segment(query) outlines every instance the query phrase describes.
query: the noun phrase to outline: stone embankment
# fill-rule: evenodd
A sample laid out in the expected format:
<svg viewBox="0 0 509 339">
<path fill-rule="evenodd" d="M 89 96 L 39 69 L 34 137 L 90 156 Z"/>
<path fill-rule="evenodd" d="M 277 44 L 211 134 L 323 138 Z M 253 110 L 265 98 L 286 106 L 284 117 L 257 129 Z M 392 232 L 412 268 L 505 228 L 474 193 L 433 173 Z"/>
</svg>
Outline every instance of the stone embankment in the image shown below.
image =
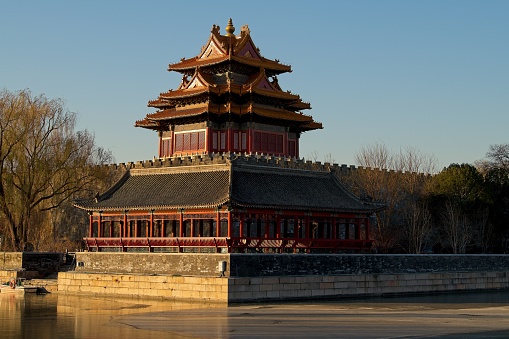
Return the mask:
<svg viewBox="0 0 509 339">
<path fill-rule="evenodd" d="M 505 255 L 354 255 L 340 254 L 336 255 L 288 254 L 171 254 L 135 253 L 88 253 L 76 253 L 77 266 L 75 272 L 59 272 L 58 291 L 66 293 L 80 293 L 140 297 L 153 297 L 178 300 L 203 300 L 226 303 L 317 298 L 333 298 L 359 296 L 374 296 L 400 294 L 412 294 L 509 289 L 509 256 Z M 224 273 L 218 270 L 224 266 Z"/>
</svg>

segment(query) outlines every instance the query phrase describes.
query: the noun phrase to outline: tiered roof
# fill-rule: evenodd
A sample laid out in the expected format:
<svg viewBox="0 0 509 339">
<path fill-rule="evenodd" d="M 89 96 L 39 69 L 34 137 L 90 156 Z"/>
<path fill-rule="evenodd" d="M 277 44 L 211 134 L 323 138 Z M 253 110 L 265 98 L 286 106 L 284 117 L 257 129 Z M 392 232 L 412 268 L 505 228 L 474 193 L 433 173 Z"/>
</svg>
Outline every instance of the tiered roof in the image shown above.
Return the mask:
<svg viewBox="0 0 509 339">
<path fill-rule="evenodd" d="M 225 35 L 220 35 L 219 26 L 214 25 L 208 41 L 203 47 L 201 53 L 191 59 L 182 59 L 177 63 L 169 65 L 168 70 L 183 74 L 181 84 L 177 89 L 161 93 L 156 100 L 149 101 L 148 106 L 158 109 L 156 113 L 149 114 L 142 120 L 136 122 L 136 126 L 162 131 L 169 124 L 177 124 L 214 119 L 222 120 L 223 118 L 254 121 L 260 120 L 265 122 L 269 119 L 270 123 L 289 127 L 297 132 L 323 128 L 321 123 L 315 122 L 311 116 L 303 114 L 299 110 L 310 109 L 310 104 L 301 100 L 300 96 L 287 91 L 282 90 L 278 82 L 277 75 L 291 71 L 291 66 L 282 64 L 277 60 L 271 60 L 263 57 L 253 42 L 247 25 L 242 27 L 240 35 L 236 36 L 233 33 L 235 29 L 230 19 Z"/>
</svg>

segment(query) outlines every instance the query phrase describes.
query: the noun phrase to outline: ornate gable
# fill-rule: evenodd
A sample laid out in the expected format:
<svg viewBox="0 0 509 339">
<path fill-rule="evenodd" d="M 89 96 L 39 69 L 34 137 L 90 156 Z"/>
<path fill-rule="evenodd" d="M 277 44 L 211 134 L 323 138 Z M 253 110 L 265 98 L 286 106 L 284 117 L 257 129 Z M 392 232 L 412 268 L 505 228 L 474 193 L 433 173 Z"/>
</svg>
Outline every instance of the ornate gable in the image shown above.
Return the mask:
<svg viewBox="0 0 509 339">
<path fill-rule="evenodd" d="M 256 47 L 248 35 L 244 39 L 245 42 L 235 51 L 235 55 L 242 57 L 253 58 L 258 60 L 262 60 L 262 59 Z"/>
<path fill-rule="evenodd" d="M 203 48 L 202 52 L 197 58 L 197 60 L 211 58 L 225 55 L 226 53 L 217 39 L 216 40 L 212 34 L 211 37 L 208 42 Z"/>
</svg>

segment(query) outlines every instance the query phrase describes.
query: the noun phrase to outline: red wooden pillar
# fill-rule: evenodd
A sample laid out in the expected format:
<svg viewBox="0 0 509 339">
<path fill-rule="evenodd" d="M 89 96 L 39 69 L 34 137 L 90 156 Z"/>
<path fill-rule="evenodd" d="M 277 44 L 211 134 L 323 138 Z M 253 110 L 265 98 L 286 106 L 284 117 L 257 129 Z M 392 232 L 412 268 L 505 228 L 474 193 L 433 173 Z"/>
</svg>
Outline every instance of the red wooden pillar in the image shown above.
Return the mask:
<svg viewBox="0 0 509 339">
<path fill-rule="evenodd" d="M 252 129 L 250 128 L 249 127 L 246 134 L 247 142 L 247 151 L 251 153 L 252 151 L 253 153 L 252 142 Z"/>
<path fill-rule="evenodd" d="M 90 214 L 89 217 L 89 237 L 93 237 L 93 221 L 94 217 L 93 214 Z"/>
<path fill-rule="evenodd" d="M 127 213 L 124 213 L 123 218 L 123 227 L 121 228 L 121 232 L 120 236 L 122 237 L 126 237 L 127 229 Z"/>
<path fill-rule="evenodd" d="M 228 223 L 227 230 L 227 237 L 230 238 L 232 234 L 232 228 L 233 224 L 232 219 L 232 215 L 231 211 L 228 211 L 227 214 L 227 225 Z"/>
<path fill-rule="evenodd" d="M 220 237 L 221 235 L 221 221 L 219 209 L 216 213 L 216 237 Z"/>
<path fill-rule="evenodd" d="M 239 234 L 240 238 L 243 238 L 244 232 L 244 213 L 240 213 L 239 231 Z"/>
<path fill-rule="evenodd" d="M 162 133 L 160 130 L 158 134 L 159 139 L 158 152 L 160 158 L 164 157 L 164 155 L 162 151 L 163 149 L 163 144 Z"/>
<path fill-rule="evenodd" d="M 193 217 L 192 219 L 191 217 L 190 222 L 190 235 L 188 236 L 193 237 L 194 237 L 195 231 L 194 223 L 195 224 Z"/>
<path fill-rule="evenodd" d="M 226 151 L 228 152 L 232 152 L 232 131 L 231 126 L 228 126 L 226 133 Z"/>
<path fill-rule="evenodd" d="M 183 237 L 183 226 L 184 228 L 183 222 L 184 224 L 183 216 L 183 212 L 181 209 L 179 216 L 179 237 Z"/>
<path fill-rule="evenodd" d="M 103 232 L 102 221 L 102 217 L 101 213 L 99 213 L 98 222 L 98 236 L 99 238 L 103 237 Z"/>
<path fill-rule="evenodd" d="M 153 237 L 154 231 L 154 214 L 152 211 L 150 215 L 149 232 L 148 237 Z"/>
<path fill-rule="evenodd" d="M 109 237 L 111 237 L 109 238 L 113 237 L 114 225 L 114 221 L 110 221 Z"/>
</svg>

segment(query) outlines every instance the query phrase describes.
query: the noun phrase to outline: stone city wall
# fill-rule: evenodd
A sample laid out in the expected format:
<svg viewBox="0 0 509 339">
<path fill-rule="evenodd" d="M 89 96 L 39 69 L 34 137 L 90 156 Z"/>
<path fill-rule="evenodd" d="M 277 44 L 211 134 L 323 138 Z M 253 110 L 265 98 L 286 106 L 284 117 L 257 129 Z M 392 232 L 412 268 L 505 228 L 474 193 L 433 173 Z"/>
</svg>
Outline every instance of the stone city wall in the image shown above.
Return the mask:
<svg viewBox="0 0 509 339">
<path fill-rule="evenodd" d="M 204 300 L 231 303 L 238 302 L 361 296 L 376 296 L 394 294 L 452 292 L 478 290 L 509 289 L 509 255 L 373 255 L 247 254 L 206 254 L 104 253 L 85 252 L 77 254 L 77 262 L 82 264 L 73 272 L 59 273 L 58 291 L 69 293 L 86 293 L 189 300 Z M 226 262 L 225 276 L 219 276 L 218 265 L 222 261 Z"/>
<path fill-rule="evenodd" d="M 444 292 L 455 292 L 479 290 L 509 289 L 509 272 L 457 272 L 406 274 L 364 274 L 342 275 L 300 276 L 283 276 L 240 278 L 231 278 L 228 294 L 229 302 L 309 299 L 320 298 L 334 298 L 359 296 L 379 296 L 386 295 L 435 293 Z"/>
</svg>

